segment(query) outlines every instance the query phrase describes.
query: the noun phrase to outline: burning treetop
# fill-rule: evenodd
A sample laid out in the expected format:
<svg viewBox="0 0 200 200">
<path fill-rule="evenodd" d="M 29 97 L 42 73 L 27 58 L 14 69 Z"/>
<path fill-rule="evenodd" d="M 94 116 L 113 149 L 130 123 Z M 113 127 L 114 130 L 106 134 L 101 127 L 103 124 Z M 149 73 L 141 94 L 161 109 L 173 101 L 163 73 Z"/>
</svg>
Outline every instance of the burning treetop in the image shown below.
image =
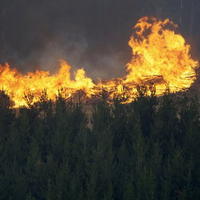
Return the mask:
<svg viewBox="0 0 200 200">
<path fill-rule="evenodd" d="M 24 75 L 23 75 L 16 70 L 10 68 L 8 64 L 0 66 L 0 88 L 6 91 L 7 93 L 15 103 L 15 107 L 26 106 L 26 101 L 24 97 L 28 93 L 32 94 L 33 99 L 32 100 L 33 103 L 39 101 L 41 94 L 45 89 L 48 99 L 55 100 L 56 96 L 61 89 L 66 98 L 70 97 L 79 90 L 83 90 L 88 98 L 98 94 L 103 88 L 108 91 L 111 99 L 115 96 L 125 95 L 127 99 L 126 102 L 130 102 L 134 100 L 137 89 L 136 90 L 137 85 L 154 85 L 156 89 L 156 95 L 162 95 L 165 91 L 167 85 L 171 92 L 177 92 L 189 88 L 195 79 L 195 68 L 197 67 L 198 63 L 191 58 L 189 45 L 185 43 L 185 39 L 180 35 L 175 33 L 171 28 L 176 28 L 176 25 L 168 19 L 163 21 L 152 18 L 144 17 L 139 20 L 137 24 L 133 28 L 134 32 L 129 41 L 129 45 L 132 49 L 133 56 L 131 60 L 127 65 L 127 75 L 124 77 L 95 84 L 90 78 L 86 77 L 84 69 L 77 70 L 74 81 L 70 78 L 70 66 L 64 61 L 60 61 L 60 68 L 57 74 L 50 75 L 48 71 L 42 71 L 30 72 Z"/>
<path fill-rule="evenodd" d="M 168 84 L 171 92 L 176 92 L 185 88 L 188 88 L 193 82 L 195 78 L 195 73 L 194 69 L 196 68 L 198 63 L 191 58 L 190 53 L 190 46 L 186 44 L 184 38 L 180 35 L 169 29 L 171 27 L 175 29 L 176 25 L 168 19 L 161 21 L 154 18 L 150 18 L 144 17 L 138 21 L 138 22 L 134 27 L 136 37 L 132 36 L 129 42 L 129 46 L 133 49 L 133 57 L 130 63 L 128 63 L 127 68 L 129 73 L 126 78 L 128 82 L 133 81 L 139 83 L 151 81 L 156 82 L 157 91 L 161 95 L 166 84 Z"/>
</svg>

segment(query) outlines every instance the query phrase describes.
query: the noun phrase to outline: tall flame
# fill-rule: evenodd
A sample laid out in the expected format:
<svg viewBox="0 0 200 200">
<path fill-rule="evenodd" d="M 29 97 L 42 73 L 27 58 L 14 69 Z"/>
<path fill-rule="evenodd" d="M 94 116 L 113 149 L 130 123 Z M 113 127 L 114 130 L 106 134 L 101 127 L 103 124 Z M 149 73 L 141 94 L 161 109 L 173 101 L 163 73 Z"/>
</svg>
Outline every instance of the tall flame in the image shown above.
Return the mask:
<svg viewBox="0 0 200 200">
<path fill-rule="evenodd" d="M 171 92 L 177 92 L 189 88 L 196 78 L 195 74 L 195 70 L 198 66 L 198 62 L 192 59 L 190 53 L 190 45 L 186 44 L 185 40 L 181 35 L 174 32 L 173 29 L 178 26 L 168 19 L 162 21 L 155 18 L 143 17 L 138 22 L 133 28 L 134 32 L 129 41 L 129 45 L 132 49 L 132 59 L 127 65 L 127 76 L 108 81 L 100 82 L 96 84 L 90 78 L 86 77 L 84 69 L 78 69 L 75 74 L 75 78 L 71 79 L 70 69 L 72 69 L 66 61 L 61 61 L 59 70 L 56 74 L 52 75 L 47 71 L 40 71 L 30 72 L 24 75 L 20 73 L 15 69 L 11 69 L 8 64 L 0 65 L 0 89 L 5 90 L 16 105 L 13 107 L 27 106 L 27 100 L 24 99 L 27 94 L 31 94 L 32 98 L 31 102 L 34 103 L 40 100 L 41 95 L 45 90 L 48 98 L 54 101 L 55 100 L 59 90 L 62 90 L 66 98 L 70 97 L 78 91 L 83 90 L 88 98 L 90 98 L 94 95 L 98 95 L 102 90 L 102 88 L 108 91 L 110 100 L 116 96 L 125 95 L 126 97 L 125 103 L 133 101 L 136 95 L 138 85 L 154 85 L 156 89 L 156 95 L 162 95 L 165 91 L 167 85 Z"/>
<path fill-rule="evenodd" d="M 182 36 L 167 28 L 170 26 L 172 27 L 176 27 L 176 25 L 168 19 L 162 21 L 152 18 L 145 17 L 140 19 L 134 28 L 136 37 L 132 36 L 129 42 L 129 45 L 132 49 L 133 53 L 133 57 L 130 63 L 128 63 L 127 68 L 129 73 L 126 78 L 126 82 L 133 81 L 138 82 L 138 84 L 151 81 L 156 82 L 157 94 L 162 94 L 166 84 L 167 84 L 170 89 L 170 91 L 175 92 L 189 87 L 193 82 L 195 78 L 195 73 L 194 69 L 197 67 L 198 63 L 191 58 L 190 51 L 190 46 L 186 44 L 185 40 Z"/>
</svg>

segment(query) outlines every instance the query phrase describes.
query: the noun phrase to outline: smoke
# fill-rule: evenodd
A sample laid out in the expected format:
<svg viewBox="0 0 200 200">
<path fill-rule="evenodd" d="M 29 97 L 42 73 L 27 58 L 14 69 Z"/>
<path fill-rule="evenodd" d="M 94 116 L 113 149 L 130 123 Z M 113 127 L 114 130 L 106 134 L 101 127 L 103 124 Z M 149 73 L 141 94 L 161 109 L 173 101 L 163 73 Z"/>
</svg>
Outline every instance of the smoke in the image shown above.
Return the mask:
<svg viewBox="0 0 200 200">
<path fill-rule="evenodd" d="M 108 78 L 115 77 L 124 73 L 124 67 L 130 58 L 130 50 L 127 44 L 131 32 L 131 28 L 142 15 L 155 15 L 156 13 L 146 0 L 138 0 L 134 1 L 126 0 L 122 1 L 118 0 L 61 0 L 57 1 L 53 0 L 1 0 L 0 3 L 0 63 L 9 62 L 13 66 L 24 72 L 33 70 L 38 68 L 43 69 L 47 69 L 53 72 L 55 71 L 59 59 L 65 59 L 75 68 L 84 67 L 89 75 L 96 78 Z M 172 7 L 171 0 L 168 4 L 164 5 L 165 10 Z M 184 15 L 182 23 L 187 27 L 184 23 Z M 166 15 L 164 17 L 173 17 Z M 186 16 L 185 19 L 191 18 Z M 164 11 L 160 14 L 164 15 Z"/>
<path fill-rule="evenodd" d="M 38 65 L 42 67 L 43 70 L 49 70 L 53 72 L 54 72 L 55 68 L 58 64 L 58 61 L 62 59 L 66 60 L 72 65 L 73 65 L 75 69 L 80 63 L 87 50 L 88 46 L 88 44 L 84 37 L 80 35 L 76 35 L 64 34 L 65 35 L 58 34 L 58 35 L 46 44 L 40 53 L 34 52 L 31 56 L 31 57 L 36 58 L 37 56 Z"/>
<path fill-rule="evenodd" d="M 123 58 L 123 53 L 110 50 L 103 53 L 95 52 L 95 48 L 92 53 L 88 42 L 84 36 L 79 34 L 77 35 L 73 34 L 59 33 L 50 41 L 46 43 L 42 50 L 38 51 L 32 51 L 30 55 L 26 58 L 19 60 L 20 66 L 24 66 L 24 71 L 29 71 L 31 66 L 32 71 L 36 69 L 43 70 L 47 70 L 54 74 L 58 70 L 59 60 L 66 60 L 72 67 L 72 72 L 74 72 L 79 68 L 84 68 L 88 76 L 94 79 L 106 79 L 111 78 L 118 77 L 124 73 L 124 67 L 125 63 L 122 62 Z M 34 63 L 35 64 L 30 66 L 30 63 Z M 26 69 L 25 67 L 29 65 Z"/>
<path fill-rule="evenodd" d="M 94 78 L 105 78 L 116 77 L 124 71 L 124 66 L 127 61 L 127 53 L 129 50 L 127 44 L 130 26 L 123 30 L 123 28 L 119 29 L 120 22 L 117 16 L 117 12 L 118 8 L 113 7 L 113 11 L 108 10 L 112 7 L 112 1 L 94 1 L 88 0 L 84 1 L 60 0 L 61 1 L 45 0 L 41 1 L 37 0 L 32 1 L 20 0 L 6 1 L 2 0 L 0 3 L 0 41 L 1 45 L 0 52 L 0 63 L 9 62 L 13 66 L 24 72 L 30 71 L 37 69 L 49 70 L 53 72 L 56 71 L 59 59 L 66 59 L 72 65 L 74 69 L 82 67 L 87 71 L 88 75 Z M 122 35 L 126 32 L 125 37 Z"/>
</svg>

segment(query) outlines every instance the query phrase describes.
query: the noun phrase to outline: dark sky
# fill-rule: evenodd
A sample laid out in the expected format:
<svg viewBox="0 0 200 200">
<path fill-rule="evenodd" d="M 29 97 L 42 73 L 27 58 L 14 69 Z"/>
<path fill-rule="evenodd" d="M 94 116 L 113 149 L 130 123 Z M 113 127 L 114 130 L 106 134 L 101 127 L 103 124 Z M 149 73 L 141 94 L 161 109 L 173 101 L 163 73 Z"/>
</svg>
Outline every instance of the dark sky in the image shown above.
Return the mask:
<svg viewBox="0 0 200 200">
<path fill-rule="evenodd" d="M 196 22 L 194 19 L 199 12 L 198 1 L 193 0 L 194 5 L 185 0 L 96 0 L 0 0 L 0 62 L 9 62 L 22 71 L 34 70 L 38 65 L 42 66 L 41 69 L 49 69 L 53 72 L 56 68 L 57 62 L 60 58 L 68 60 L 75 68 L 83 67 L 87 70 L 89 75 L 102 78 L 119 76 L 124 70 L 124 66 L 130 58 L 130 50 L 127 44 L 131 32 L 131 28 L 139 18 L 145 15 L 152 15 L 162 17 L 169 17 L 180 24 L 185 23 L 188 30 L 188 26 L 193 31 Z M 186 35 L 190 35 L 191 31 L 186 31 Z M 195 37 L 199 36 L 196 32 Z"/>
</svg>

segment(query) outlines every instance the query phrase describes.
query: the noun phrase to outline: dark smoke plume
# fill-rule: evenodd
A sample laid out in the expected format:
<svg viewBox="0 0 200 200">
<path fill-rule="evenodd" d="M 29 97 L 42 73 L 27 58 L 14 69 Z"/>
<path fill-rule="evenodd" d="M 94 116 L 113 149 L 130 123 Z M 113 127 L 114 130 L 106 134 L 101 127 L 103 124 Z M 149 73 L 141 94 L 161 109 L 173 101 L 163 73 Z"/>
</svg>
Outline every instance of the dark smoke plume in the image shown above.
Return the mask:
<svg viewBox="0 0 200 200">
<path fill-rule="evenodd" d="M 26 72 L 38 68 L 51 70 L 53 73 L 56 69 L 57 62 L 60 58 L 65 59 L 76 68 L 84 67 L 90 76 L 97 78 L 108 78 L 118 76 L 124 72 L 124 67 L 130 58 L 130 50 L 127 44 L 131 32 L 131 28 L 139 18 L 145 15 L 153 15 L 159 17 L 169 17 L 181 26 L 183 32 L 189 39 L 197 37 L 200 31 L 198 24 L 199 9 L 199 5 L 198 1 L 193 0 L 194 5 L 185 0 L 182 0 L 181 6 L 178 0 L 161 1 L 145 0 L 57 0 L 0 0 L 0 63 L 8 62 L 22 71 Z"/>
</svg>

